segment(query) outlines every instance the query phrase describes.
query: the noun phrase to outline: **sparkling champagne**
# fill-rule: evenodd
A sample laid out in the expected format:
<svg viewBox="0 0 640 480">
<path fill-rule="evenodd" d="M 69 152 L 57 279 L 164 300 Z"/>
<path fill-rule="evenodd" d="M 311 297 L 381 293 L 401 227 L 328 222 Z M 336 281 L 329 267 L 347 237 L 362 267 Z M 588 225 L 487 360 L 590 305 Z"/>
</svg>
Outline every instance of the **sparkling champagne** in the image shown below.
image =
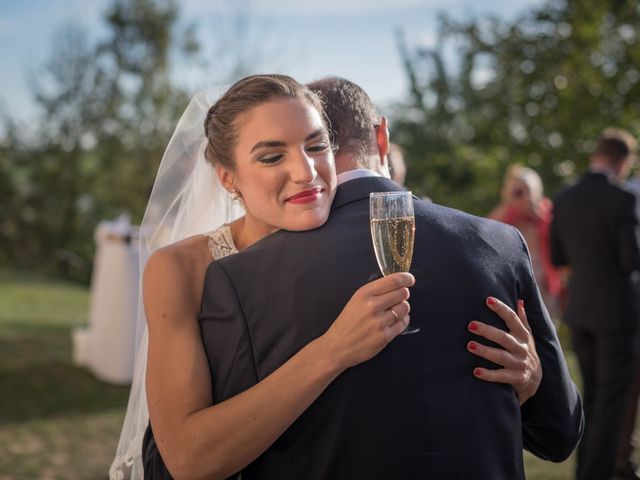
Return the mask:
<svg viewBox="0 0 640 480">
<path fill-rule="evenodd" d="M 382 273 L 385 275 L 398 272 L 408 272 L 411 264 L 413 252 L 415 225 L 413 216 L 404 216 L 382 219 L 371 219 L 370 222 L 373 244 L 378 264 Z"/>
</svg>

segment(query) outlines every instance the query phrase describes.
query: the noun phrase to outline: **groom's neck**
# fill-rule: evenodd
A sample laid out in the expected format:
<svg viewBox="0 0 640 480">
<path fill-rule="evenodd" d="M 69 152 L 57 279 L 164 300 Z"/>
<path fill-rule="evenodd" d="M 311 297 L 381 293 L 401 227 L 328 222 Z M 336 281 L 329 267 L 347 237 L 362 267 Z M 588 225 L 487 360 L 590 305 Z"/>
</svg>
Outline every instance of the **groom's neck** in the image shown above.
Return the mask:
<svg viewBox="0 0 640 480">
<path fill-rule="evenodd" d="M 335 155 L 336 174 L 339 174 L 360 169 L 368 169 L 376 172 L 384 176 L 389 176 L 387 171 L 386 173 L 382 167 L 379 157 L 375 155 L 371 155 L 367 157 L 346 152 L 340 152 Z"/>
</svg>

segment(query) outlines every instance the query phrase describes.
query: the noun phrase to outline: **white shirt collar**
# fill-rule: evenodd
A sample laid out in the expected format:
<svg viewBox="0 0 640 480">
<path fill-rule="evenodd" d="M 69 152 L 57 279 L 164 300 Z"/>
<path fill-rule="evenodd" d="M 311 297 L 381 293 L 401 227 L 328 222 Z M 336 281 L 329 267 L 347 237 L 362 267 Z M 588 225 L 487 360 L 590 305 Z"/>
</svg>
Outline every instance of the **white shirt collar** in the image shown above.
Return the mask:
<svg viewBox="0 0 640 480">
<path fill-rule="evenodd" d="M 353 180 L 358 178 L 371 177 L 382 177 L 379 173 L 369 169 L 360 168 L 344 172 L 337 175 L 337 185 L 340 185 L 348 181 Z"/>
<path fill-rule="evenodd" d="M 608 177 L 610 181 L 617 181 L 617 177 L 615 173 L 612 168 L 604 165 L 598 164 L 594 164 L 589 166 L 589 171 L 592 173 L 598 173 L 603 174 Z"/>
</svg>

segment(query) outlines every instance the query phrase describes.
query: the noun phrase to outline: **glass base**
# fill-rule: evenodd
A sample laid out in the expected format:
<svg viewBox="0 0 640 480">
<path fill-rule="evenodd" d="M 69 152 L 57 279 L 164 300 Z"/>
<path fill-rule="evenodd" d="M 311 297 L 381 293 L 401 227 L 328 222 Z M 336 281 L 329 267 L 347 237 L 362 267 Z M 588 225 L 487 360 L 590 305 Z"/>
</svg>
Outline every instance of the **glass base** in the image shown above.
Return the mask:
<svg viewBox="0 0 640 480">
<path fill-rule="evenodd" d="M 420 328 L 418 327 L 412 327 L 410 324 L 402 333 L 401 331 L 401 335 L 404 335 L 416 333 L 420 331 Z"/>
</svg>

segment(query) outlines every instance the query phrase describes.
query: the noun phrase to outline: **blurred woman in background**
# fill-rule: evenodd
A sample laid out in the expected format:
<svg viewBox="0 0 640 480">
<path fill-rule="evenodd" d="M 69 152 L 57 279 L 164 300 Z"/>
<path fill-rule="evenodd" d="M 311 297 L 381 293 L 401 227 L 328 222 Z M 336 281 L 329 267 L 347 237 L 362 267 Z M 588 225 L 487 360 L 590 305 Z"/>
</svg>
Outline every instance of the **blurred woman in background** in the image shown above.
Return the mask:
<svg viewBox="0 0 640 480">
<path fill-rule="evenodd" d="M 549 233 L 552 217 L 552 203 L 549 198 L 544 196 L 542 180 L 535 170 L 514 163 L 507 169 L 502 186 L 500 203 L 489 213 L 488 217 L 514 226 L 521 232 L 529 248 L 534 272 L 545 304 L 550 312 L 551 317 L 557 320 L 563 288 L 563 284 L 559 271 L 552 265 L 550 257 Z"/>
</svg>

